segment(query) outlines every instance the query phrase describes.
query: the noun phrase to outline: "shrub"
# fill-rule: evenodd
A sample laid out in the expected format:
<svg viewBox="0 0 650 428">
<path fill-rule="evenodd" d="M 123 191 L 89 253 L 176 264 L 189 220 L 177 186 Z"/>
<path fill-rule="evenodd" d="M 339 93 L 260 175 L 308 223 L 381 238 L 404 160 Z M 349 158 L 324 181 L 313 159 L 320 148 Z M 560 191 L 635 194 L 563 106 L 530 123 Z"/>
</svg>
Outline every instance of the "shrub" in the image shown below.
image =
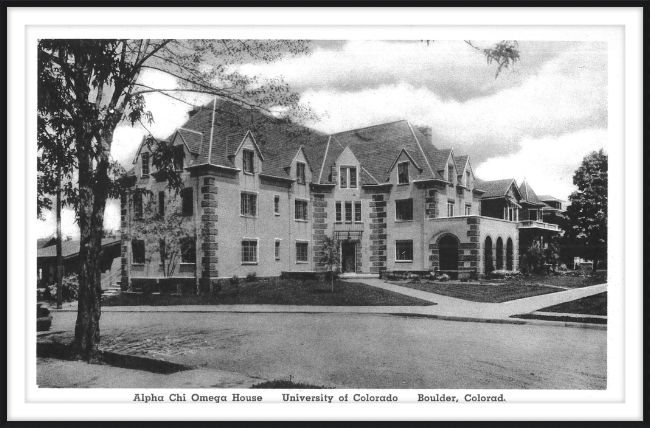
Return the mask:
<svg viewBox="0 0 650 428">
<path fill-rule="evenodd" d="M 229 284 L 235 286 L 237 286 L 239 283 L 239 279 L 237 275 L 234 275 L 233 277 L 229 279 Z"/>
<path fill-rule="evenodd" d="M 75 301 L 78 299 L 78 293 L 79 287 L 77 274 L 67 276 L 62 279 L 62 300 L 66 302 Z M 52 285 L 48 286 L 44 295 L 46 300 L 57 300 L 57 284 Z"/>
<path fill-rule="evenodd" d="M 521 272 L 517 271 L 499 270 L 494 270 L 490 275 L 491 278 L 503 279 L 519 277 L 522 276 Z"/>
<path fill-rule="evenodd" d="M 247 274 L 245 278 L 245 282 L 249 283 L 255 281 L 257 276 L 256 272 L 251 272 Z"/>
<path fill-rule="evenodd" d="M 438 277 L 438 280 L 442 282 L 446 282 L 449 281 L 450 277 L 446 274 L 443 274 Z"/>
<path fill-rule="evenodd" d="M 416 274 L 408 274 L 407 277 L 407 279 L 412 281 L 413 282 L 419 282 L 420 280 L 420 276 Z"/>
</svg>

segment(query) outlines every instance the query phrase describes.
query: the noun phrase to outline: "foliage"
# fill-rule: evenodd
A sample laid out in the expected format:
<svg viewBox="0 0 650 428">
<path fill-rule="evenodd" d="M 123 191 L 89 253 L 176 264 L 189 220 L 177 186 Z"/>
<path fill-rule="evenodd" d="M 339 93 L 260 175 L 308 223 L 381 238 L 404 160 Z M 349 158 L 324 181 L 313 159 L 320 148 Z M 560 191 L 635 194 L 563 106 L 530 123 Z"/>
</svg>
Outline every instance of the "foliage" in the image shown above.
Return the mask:
<svg viewBox="0 0 650 428">
<path fill-rule="evenodd" d="M 326 266 L 331 273 L 331 291 L 334 292 L 334 273 L 340 271 L 340 243 L 335 237 L 325 236 L 321 244 L 321 250 L 322 254 L 319 262 Z"/>
<path fill-rule="evenodd" d="M 247 274 L 245 278 L 245 282 L 250 283 L 250 282 L 254 282 L 257 278 L 257 276 L 256 272 L 251 272 Z"/>
<path fill-rule="evenodd" d="M 62 280 L 62 300 L 66 302 L 76 301 L 78 298 L 79 285 L 78 278 L 77 274 L 65 276 Z M 45 295 L 43 297 L 48 301 L 55 301 L 57 297 L 57 285 L 53 284 L 46 287 Z"/>
<path fill-rule="evenodd" d="M 143 208 L 143 215 L 141 219 L 134 219 L 132 229 L 132 239 L 142 239 L 145 243 L 147 259 L 150 263 L 154 259 L 153 255 L 156 254 L 163 268 L 163 277 L 172 277 L 181 258 L 181 244 L 184 239 L 195 240 L 195 227 L 192 216 L 183 215 L 180 196 L 170 191 L 166 192 L 164 214 L 160 213 L 158 202 L 151 192 L 143 192 L 143 197 L 146 201 Z"/>
<path fill-rule="evenodd" d="M 514 40 L 502 40 L 488 47 L 482 47 L 478 46 L 473 42 L 469 40 L 465 40 L 466 44 L 477 51 L 482 53 L 486 59 L 488 66 L 494 63 L 498 66 L 495 75 L 495 79 L 499 76 L 500 72 L 504 69 L 510 68 L 510 66 L 514 66 L 515 63 L 520 60 L 520 56 L 518 42 Z M 426 40 L 427 45 L 434 41 L 431 40 Z"/>
<path fill-rule="evenodd" d="M 237 275 L 235 275 L 229 279 L 229 284 L 233 286 L 237 286 L 239 283 L 239 279 Z"/>
<path fill-rule="evenodd" d="M 573 183 L 579 188 L 569 196 L 570 204 L 566 210 L 567 222 L 564 226 L 565 234 L 562 243 L 563 247 L 573 251 L 573 257 L 578 256 L 594 261 L 593 270 L 597 269 L 598 264 L 606 261 L 607 253 L 607 245 L 608 173 L 608 157 L 602 149 L 597 152 L 592 152 L 584 158 L 581 165 L 576 171 L 573 178 Z"/>
<path fill-rule="evenodd" d="M 281 119 L 288 121 L 314 117 L 311 110 L 300 103 L 299 95 L 291 90 L 281 78 L 265 79 L 258 76 L 248 76 L 238 71 L 238 66 L 250 62 L 270 63 L 287 55 L 301 55 L 308 52 L 307 43 L 299 40 L 208 40 L 40 39 L 37 52 L 38 90 L 38 118 L 37 141 L 38 149 L 37 208 L 39 217 L 53 205 L 51 195 L 55 193 L 59 168 L 63 178 L 62 205 L 74 206 L 83 244 L 80 250 L 79 299 L 78 316 L 75 331 L 76 354 L 90 361 L 98 355 L 100 306 L 100 260 L 104 213 L 107 199 L 122 196 L 121 179 L 125 171 L 110 156 L 115 128 L 123 121 L 146 128 L 155 119 L 145 103 L 147 94 L 158 93 L 191 105 L 184 93 L 217 97 L 266 112 L 269 120 Z M 158 142 L 150 134 L 146 144 L 158 143 L 153 157 L 172 189 L 177 190 L 180 182 L 178 172 L 172 171 L 164 143 Z M 176 80 L 171 87 L 153 87 L 145 78 L 147 73 L 163 74 Z"/>
</svg>

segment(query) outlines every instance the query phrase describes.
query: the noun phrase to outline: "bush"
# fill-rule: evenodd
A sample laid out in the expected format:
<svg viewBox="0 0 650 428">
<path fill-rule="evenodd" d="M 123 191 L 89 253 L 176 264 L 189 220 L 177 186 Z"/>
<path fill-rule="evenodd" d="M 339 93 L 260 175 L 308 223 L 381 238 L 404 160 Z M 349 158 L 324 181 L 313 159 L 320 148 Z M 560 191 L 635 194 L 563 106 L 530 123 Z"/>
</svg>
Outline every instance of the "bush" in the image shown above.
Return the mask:
<svg viewBox="0 0 650 428">
<path fill-rule="evenodd" d="M 449 281 L 450 277 L 446 274 L 443 274 L 439 276 L 438 279 L 440 282 L 445 282 Z"/>
<path fill-rule="evenodd" d="M 239 283 L 239 279 L 237 275 L 234 275 L 233 277 L 229 279 L 229 284 L 235 286 L 237 286 Z"/>
<path fill-rule="evenodd" d="M 246 283 L 250 283 L 255 281 L 257 276 L 256 272 L 251 272 L 246 275 L 245 280 Z"/>
<path fill-rule="evenodd" d="M 502 279 L 513 278 L 522 276 L 521 272 L 517 271 L 500 270 L 496 270 L 491 272 L 490 277 L 493 278 L 498 279 Z"/>
<path fill-rule="evenodd" d="M 62 301 L 69 302 L 78 300 L 78 294 L 79 288 L 78 281 L 78 277 L 76 274 L 67 276 L 62 279 Z M 57 284 L 52 285 L 48 286 L 44 295 L 46 300 L 57 300 Z"/>
<path fill-rule="evenodd" d="M 416 274 L 408 274 L 407 279 L 412 281 L 413 282 L 419 282 L 420 280 L 420 276 Z"/>
</svg>

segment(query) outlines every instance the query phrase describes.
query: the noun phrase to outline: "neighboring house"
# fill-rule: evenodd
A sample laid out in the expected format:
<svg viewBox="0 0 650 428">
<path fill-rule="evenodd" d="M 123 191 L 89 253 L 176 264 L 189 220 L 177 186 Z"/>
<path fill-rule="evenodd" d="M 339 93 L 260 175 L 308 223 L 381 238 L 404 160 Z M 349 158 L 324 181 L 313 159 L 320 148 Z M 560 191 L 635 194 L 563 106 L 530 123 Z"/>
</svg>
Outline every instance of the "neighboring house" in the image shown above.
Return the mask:
<svg viewBox="0 0 650 428">
<path fill-rule="evenodd" d="M 210 285 L 217 279 L 256 272 L 257 276 L 278 276 L 284 271 L 322 271 L 322 244 L 325 236 L 337 237 L 341 246 L 341 270 L 345 273 L 378 273 L 383 270 L 420 272 L 443 271 L 455 276 L 460 272 L 484 273 L 492 268 L 517 270 L 519 249 L 519 212 L 525 207 L 537 207 L 522 197 L 513 180 L 506 182 L 506 192 L 497 198 L 480 198 L 499 193 L 490 182 L 482 182 L 475 177 L 469 156 L 458 156 L 450 149 L 438 149 L 431 143 L 431 129 L 415 127 L 405 120 L 327 135 L 299 126 L 288 124 L 225 101 L 217 101 L 190 112 L 190 120 L 166 139 L 178 147 L 176 163 L 186 187 L 180 195 L 184 200 L 185 212 L 196 224 L 193 248 L 182 261 L 174 276 L 194 278 L 197 288 Z M 132 226 L 141 216 L 144 200 L 135 190 L 146 189 L 158 196 L 168 184 L 156 176 L 147 147 L 143 142 L 127 175 L 128 194 L 122 199 L 122 288 L 130 289 L 132 279 L 161 278 L 160 261 L 139 241 L 131 240 Z M 500 205 L 517 209 L 501 211 Z"/>
<path fill-rule="evenodd" d="M 544 222 L 554 224 L 560 224 L 560 221 L 565 218 L 565 211 L 564 200 L 561 200 L 549 195 L 539 195 L 539 199 L 546 204 L 542 209 L 543 219 Z"/>
<path fill-rule="evenodd" d="M 37 250 L 37 272 L 39 283 L 46 285 L 56 284 L 56 276 L 57 256 L 56 241 L 53 237 L 47 244 L 51 244 Z M 108 288 L 109 283 L 115 283 L 121 279 L 114 274 L 110 279 L 112 261 L 120 256 L 120 245 L 121 239 L 117 237 L 115 238 L 106 238 L 102 239 L 102 258 L 101 262 L 102 282 L 102 289 Z M 66 276 L 78 273 L 79 265 L 79 260 L 80 240 L 72 240 L 70 241 L 62 242 L 63 276 Z"/>
</svg>

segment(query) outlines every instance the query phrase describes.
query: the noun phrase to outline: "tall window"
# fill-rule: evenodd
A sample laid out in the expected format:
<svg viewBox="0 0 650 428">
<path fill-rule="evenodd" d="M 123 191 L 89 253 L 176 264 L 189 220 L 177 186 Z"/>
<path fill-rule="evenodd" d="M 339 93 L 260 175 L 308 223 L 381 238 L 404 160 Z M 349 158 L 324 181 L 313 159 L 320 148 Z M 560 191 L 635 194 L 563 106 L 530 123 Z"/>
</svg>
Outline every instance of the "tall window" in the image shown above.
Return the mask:
<svg viewBox="0 0 650 428">
<path fill-rule="evenodd" d="M 193 214 L 193 189 L 190 187 L 185 188 L 181 191 L 182 203 L 182 214 L 186 216 Z"/>
<path fill-rule="evenodd" d="M 362 221 L 361 210 L 361 203 L 360 201 L 356 201 L 354 205 L 355 210 L 354 214 L 355 220 L 355 222 L 360 222 Z"/>
<path fill-rule="evenodd" d="M 193 264 L 196 263 L 196 252 L 195 239 L 193 238 L 187 237 L 180 240 L 181 256 L 181 263 L 189 263 Z"/>
<path fill-rule="evenodd" d="M 395 201 L 396 205 L 396 220 L 401 221 L 413 220 L 413 199 L 404 199 Z"/>
<path fill-rule="evenodd" d="M 357 167 L 346 167 L 342 166 L 340 169 L 340 188 L 357 188 Z"/>
<path fill-rule="evenodd" d="M 353 215 L 352 208 L 352 202 L 350 201 L 346 201 L 345 204 L 345 221 L 349 223 L 352 222 Z"/>
<path fill-rule="evenodd" d="M 396 243 L 395 261 L 406 261 L 410 262 L 413 261 L 413 240 L 397 240 Z"/>
<path fill-rule="evenodd" d="M 145 264 L 145 244 L 144 240 L 131 240 L 132 252 L 132 264 Z"/>
<path fill-rule="evenodd" d="M 136 219 L 141 219 L 143 216 L 143 200 L 142 193 L 135 193 L 133 197 L 134 209 L 134 214 Z"/>
<path fill-rule="evenodd" d="M 308 243 L 306 242 L 296 242 L 296 261 L 300 263 L 307 262 L 308 262 Z"/>
<path fill-rule="evenodd" d="M 454 183 L 453 177 L 454 171 L 454 169 L 452 165 L 448 165 L 448 182 L 452 184 Z"/>
<path fill-rule="evenodd" d="M 448 201 L 447 204 L 447 216 L 450 217 L 454 217 L 455 213 L 455 205 L 454 201 Z"/>
<path fill-rule="evenodd" d="M 409 162 L 402 162 L 398 164 L 398 184 L 408 184 L 409 182 Z"/>
<path fill-rule="evenodd" d="M 301 162 L 297 162 L 296 165 L 296 175 L 297 183 L 300 184 L 305 184 L 306 180 L 305 179 L 305 164 Z"/>
<path fill-rule="evenodd" d="M 174 170 L 179 171 L 183 170 L 184 166 L 184 160 L 185 154 L 183 148 L 183 146 L 176 146 L 178 147 L 174 147 Z"/>
<path fill-rule="evenodd" d="M 254 174 L 254 151 L 245 149 L 244 151 L 243 149 L 243 171 L 246 173 Z"/>
<path fill-rule="evenodd" d="M 159 215 L 164 218 L 165 212 L 165 192 L 163 191 L 159 191 L 158 196 L 158 207 Z"/>
<path fill-rule="evenodd" d="M 275 260 L 280 260 L 280 245 L 281 241 L 276 239 L 275 242 L 274 252 L 275 256 Z"/>
<path fill-rule="evenodd" d="M 248 193 L 242 192 L 241 195 L 241 215 L 253 217 L 257 216 L 257 195 L 252 193 Z"/>
<path fill-rule="evenodd" d="M 258 258 L 257 253 L 257 240 L 241 240 L 241 259 L 244 264 L 249 263 L 247 264 L 257 263 Z"/>
<path fill-rule="evenodd" d="M 275 215 L 279 215 L 280 213 L 280 197 L 279 195 L 275 195 L 274 198 L 274 211 Z"/>
<path fill-rule="evenodd" d="M 149 153 L 147 152 L 142 152 L 141 155 L 141 176 L 144 177 L 149 176 L 150 171 L 149 170 Z"/>
<path fill-rule="evenodd" d="M 308 201 L 302 200 L 295 200 L 295 219 L 298 220 L 307 220 Z"/>
<path fill-rule="evenodd" d="M 470 171 L 466 171 L 465 180 L 465 187 L 469 188 L 470 186 Z"/>
<path fill-rule="evenodd" d="M 342 214 L 341 209 L 342 207 L 341 202 L 336 202 L 336 222 L 341 222 L 342 220 Z"/>
<path fill-rule="evenodd" d="M 465 205 L 465 215 L 467 216 L 471 215 L 471 205 Z"/>
<path fill-rule="evenodd" d="M 538 220 L 537 211 L 538 210 L 530 209 L 529 212 L 529 220 L 533 221 L 537 221 Z"/>
</svg>

